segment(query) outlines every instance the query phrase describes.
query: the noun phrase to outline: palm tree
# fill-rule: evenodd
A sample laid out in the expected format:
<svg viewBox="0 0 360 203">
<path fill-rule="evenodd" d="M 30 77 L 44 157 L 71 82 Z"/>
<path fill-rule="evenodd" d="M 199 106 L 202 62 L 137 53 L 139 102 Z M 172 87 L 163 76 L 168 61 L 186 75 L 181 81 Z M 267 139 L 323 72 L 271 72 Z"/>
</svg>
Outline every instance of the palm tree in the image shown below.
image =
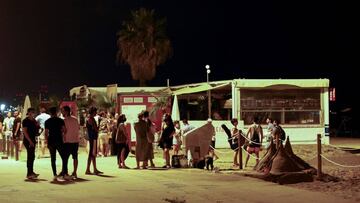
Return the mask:
<svg viewBox="0 0 360 203">
<path fill-rule="evenodd" d="M 131 20 L 123 22 L 123 27 L 117 34 L 117 44 L 118 48 L 117 57 L 117 62 L 122 62 L 130 65 L 132 78 L 139 81 L 140 86 L 145 86 L 147 81 L 153 79 L 156 73 L 156 67 L 164 62 L 171 56 L 172 50 L 170 41 L 166 35 L 165 30 L 166 18 L 156 19 L 154 14 L 154 10 L 149 10 L 143 8 L 131 12 Z"/>
</svg>

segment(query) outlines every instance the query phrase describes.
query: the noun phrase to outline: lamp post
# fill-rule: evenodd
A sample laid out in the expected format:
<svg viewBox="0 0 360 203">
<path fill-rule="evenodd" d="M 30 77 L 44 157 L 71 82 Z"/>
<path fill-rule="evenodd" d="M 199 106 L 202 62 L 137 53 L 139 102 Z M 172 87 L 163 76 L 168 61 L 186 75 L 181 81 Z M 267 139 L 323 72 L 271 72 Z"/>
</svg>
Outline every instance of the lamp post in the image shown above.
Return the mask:
<svg viewBox="0 0 360 203">
<path fill-rule="evenodd" d="M 208 118 L 211 118 L 211 94 L 210 90 L 207 91 L 208 99 Z M 207 65 L 204 67 L 206 68 L 207 78 L 207 82 L 209 85 L 209 75 L 211 71 L 210 72 L 210 67 L 211 66 Z"/>
</svg>

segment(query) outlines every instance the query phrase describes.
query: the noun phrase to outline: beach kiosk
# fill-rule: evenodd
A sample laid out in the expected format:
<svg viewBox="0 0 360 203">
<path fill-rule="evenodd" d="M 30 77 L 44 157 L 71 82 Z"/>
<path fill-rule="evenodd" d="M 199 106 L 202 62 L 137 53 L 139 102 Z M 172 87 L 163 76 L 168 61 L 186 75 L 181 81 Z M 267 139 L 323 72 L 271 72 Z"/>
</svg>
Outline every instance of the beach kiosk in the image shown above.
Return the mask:
<svg viewBox="0 0 360 203">
<path fill-rule="evenodd" d="M 317 134 L 322 134 L 322 143 L 329 144 L 329 79 L 237 79 L 232 81 L 232 114 L 236 117 L 244 121 L 244 127 L 247 128 L 251 123 L 252 116 L 258 116 L 264 125 L 267 117 L 280 120 L 282 126 L 293 143 L 305 144 L 308 143 L 315 144 L 316 140 Z"/>
</svg>

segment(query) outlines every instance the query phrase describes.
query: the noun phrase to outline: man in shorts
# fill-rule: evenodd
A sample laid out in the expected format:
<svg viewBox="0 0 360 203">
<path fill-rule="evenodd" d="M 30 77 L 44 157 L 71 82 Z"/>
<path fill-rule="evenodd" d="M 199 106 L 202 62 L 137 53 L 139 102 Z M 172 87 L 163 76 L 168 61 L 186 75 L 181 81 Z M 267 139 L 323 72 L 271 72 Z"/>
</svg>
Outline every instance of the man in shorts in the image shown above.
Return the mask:
<svg viewBox="0 0 360 203">
<path fill-rule="evenodd" d="M 21 130 L 21 118 L 18 111 L 15 111 L 14 114 L 14 119 L 15 117 L 13 124 L 13 142 L 15 147 L 15 151 L 16 159 L 17 161 L 19 157 L 17 156 L 19 155 L 18 152 L 20 151 L 20 147 L 22 143 L 22 141 L 21 141 L 23 138 Z"/>
<path fill-rule="evenodd" d="M 38 137 L 41 151 L 41 156 L 44 156 L 45 154 L 45 121 L 49 119 L 50 117 L 50 115 L 46 113 L 46 108 L 44 107 L 40 107 L 40 114 L 34 119 L 39 123 L 40 127 L 40 136 Z M 40 154 L 37 156 L 40 157 Z"/>
<path fill-rule="evenodd" d="M 71 177 L 73 180 L 77 178 L 78 157 L 78 151 L 80 139 L 80 133 L 79 135 L 80 126 L 78 121 L 75 117 L 71 116 L 71 110 L 69 106 L 64 106 L 62 109 L 62 113 L 64 117 L 65 127 L 64 142 L 64 146 L 66 153 L 65 157 L 66 161 L 65 161 L 67 165 L 70 154 L 71 156 L 72 154 L 73 162 L 73 171 Z M 66 174 L 69 171 L 65 171 Z"/>
</svg>

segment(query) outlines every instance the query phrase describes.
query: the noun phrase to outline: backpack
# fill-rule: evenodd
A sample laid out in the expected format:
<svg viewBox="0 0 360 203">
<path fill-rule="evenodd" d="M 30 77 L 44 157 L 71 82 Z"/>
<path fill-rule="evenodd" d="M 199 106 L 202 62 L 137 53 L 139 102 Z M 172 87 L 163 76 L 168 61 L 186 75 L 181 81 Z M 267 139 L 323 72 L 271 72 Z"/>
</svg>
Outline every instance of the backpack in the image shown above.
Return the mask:
<svg viewBox="0 0 360 203">
<path fill-rule="evenodd" d="M 252 135 L 250 141 L 251 139 L 250 145 L 248 146 L 253 147 L 257 147 L 261 145 L 259 145 L 260 141 L 260 138 L 258 130 L 259 126 L 255 127 L 257 126 L 254 126 L 254 131 Z"/>
</svg>

